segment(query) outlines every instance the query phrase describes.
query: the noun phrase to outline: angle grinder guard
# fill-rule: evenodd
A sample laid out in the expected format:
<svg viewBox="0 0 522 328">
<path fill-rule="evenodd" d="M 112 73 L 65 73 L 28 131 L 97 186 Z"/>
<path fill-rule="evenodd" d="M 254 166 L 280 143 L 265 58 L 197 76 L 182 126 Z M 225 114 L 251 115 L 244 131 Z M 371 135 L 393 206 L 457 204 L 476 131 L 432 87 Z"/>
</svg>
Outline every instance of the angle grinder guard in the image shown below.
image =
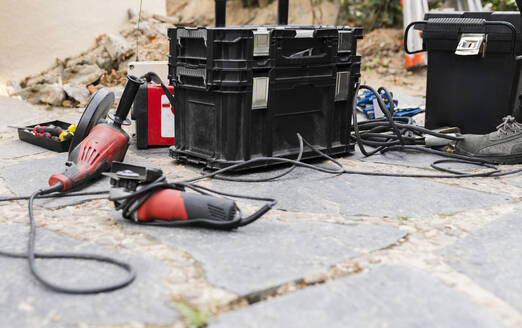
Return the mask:
<svg viewBox="0 0 522 328">
<path fill-rule="evenodd" d="M 94 126 L 98 124 L 100 120 L 105 119 L 109 111 L 112 107 L 115 101 L 115 94 L 107 88 L 102 88 L 93 95 L 85 109 L 77 125 L 77 127 L 69 148 L 69 157 L 71 152 L 89 133 Z"/>
</svg>

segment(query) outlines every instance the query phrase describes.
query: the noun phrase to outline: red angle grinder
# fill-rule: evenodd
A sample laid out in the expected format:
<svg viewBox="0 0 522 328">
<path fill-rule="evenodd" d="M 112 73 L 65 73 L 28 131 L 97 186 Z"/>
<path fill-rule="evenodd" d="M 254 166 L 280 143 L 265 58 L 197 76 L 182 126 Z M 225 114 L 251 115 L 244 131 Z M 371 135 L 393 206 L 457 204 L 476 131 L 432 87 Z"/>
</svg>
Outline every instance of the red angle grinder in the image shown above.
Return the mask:
<svg viewBox="0 0 522 328">
<path fill-rule="evenodd" d="M 66 169 L 63 173 L 52 175 L 49 180 L 49 185 L 54 186 L 58 184 L 62 186 L 59 190 L 53 190 L 62 192 L 67 191 L 96 178 L 100 177 L 103 172 L 109 170 L 113 161 L 122 161 L 126 153 L 129 142 L 129 136 L 121 127 L 121 125 L 130 125 L 130 121 L 126 119 L 140 85 L 144 83 L 144 81 L 130 74 L 121 99 L 115 114 L 109 114 L 112 123 L 100 123 L 96 125 L 89 130 L 89 124 L 84 127 L 79 123 L 77 129 L 84 129 L 80 131 L 77 131 L 69 152 L 69 159 L 66 163 Z M 103 106 L 104 103 L 99 104 L 95 103 L 91 113 L 91 107 L 88 106 L 83 115 L 87 115 L 86 121 L 92 124 L 96 124 L 98 116 L 106 114 L 107 106 Z M 80 143 L 76 145 L 77 140 L 84 137 L 85 133 L 87 136 Z M 83 116 L 80 123 L 84 121 Z"/>
<path fill-rule="evenodd" d="M 114 202 L 117 210 L 122 210 L 122 216 L 126 219 L 131 220 L 137 224 L 174 227 L 174 226 L 196 226 L 215 229 L 228 230 L 247 225 L 258 219 L 272 208 L 276 203 L 275 199 L 240 195 L 225 194 L 192 183 L 184 182 L 169 183 L 160 169 L 142 167 L 125 163 L 114 162 L 109 173 L 103 174 L 110 177 L 111 189 L 109 199 Z M 242 218 L 240 210 L 235 201 L 230 199 L 212 196 L 208 192 L 239 198 L 269 202 L 247 218 Z M 185 189 L 190 189 L 196 192 L 186 192 Z"/>
</svg>

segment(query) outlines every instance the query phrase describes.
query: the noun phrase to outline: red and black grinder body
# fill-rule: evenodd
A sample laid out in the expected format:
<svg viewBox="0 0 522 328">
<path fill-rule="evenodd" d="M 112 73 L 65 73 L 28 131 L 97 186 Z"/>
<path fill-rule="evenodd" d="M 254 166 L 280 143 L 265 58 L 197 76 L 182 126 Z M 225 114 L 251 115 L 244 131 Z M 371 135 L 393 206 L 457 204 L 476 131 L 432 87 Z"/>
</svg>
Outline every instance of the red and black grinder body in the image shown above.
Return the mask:
<svg viewBox="0 0 522 328">
<path fill-rule="evenodd" d="M 61 174 L 52 175 L 49 180 L 49 185 L 51 186 L 58 182 L 62 182 L 64 186 L 62 191 L 66 191 L 100 176 L 102 172 L 108 171 L 113 161 L 122 161 L 128 147 L 129 137 L 126 132 L 112 124 L 101 123 L 92 128 L 90 133 L 70 154 L 69 159 L 66 163 L 66 170 Z"/>
<path fill-rule="evenodd" d="M 165 189 L 156 192 L 151 196 L 141 205 L 137 211 L 133 213 L 133 220 L 140 222 L 145 222 L 153 220 L 163 220 L 165 221 L 178 220 L 206 219 L 218 221 L 231 221 L 235 219 L 237 212 L 237 206 L 233 200 L 211 196 L 185 192 L 179 190 L 169 189 Z"/>
<path fill-rule="evenodd" d="M 109 170 L 113 161 L 122 161 L 126 153 L 129 142 L 129 136 L 121 127 L 121 125 L 127 125 L 131 123 L 126 119 L 139 87 L 144 82 L 140 79 L 133 76 L 128 76 L 128 80 L 115 115 L 109 115 L 113 122 L 111 123 L 101 123 L 93 127 L 88 136 L 69 153 L 69 159 L 66 163 L 66 169 L 63 173 L 54 175 L 49 178 L 49 186 L 62 182 L 63 186 L 62 192 L 69 190 L 92 180 L 99 178 L 103 172 Z"/>
</svg>

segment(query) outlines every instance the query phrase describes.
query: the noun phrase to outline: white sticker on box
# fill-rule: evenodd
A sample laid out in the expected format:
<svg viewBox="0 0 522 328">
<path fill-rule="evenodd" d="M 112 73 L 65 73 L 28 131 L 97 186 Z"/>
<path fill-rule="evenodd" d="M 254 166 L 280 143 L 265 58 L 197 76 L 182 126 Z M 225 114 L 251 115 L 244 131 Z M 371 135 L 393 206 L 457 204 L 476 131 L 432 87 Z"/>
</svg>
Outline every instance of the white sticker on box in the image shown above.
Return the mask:
<svg viewBox="0 0 522 328">
<path fill-rule="evenodd" d="M 175 118 L 174 111 L 166 95 L 162 95 L 161 100 L 161 137 L 168 138 L 173 138 L 175 134 Z"/>
</svg>

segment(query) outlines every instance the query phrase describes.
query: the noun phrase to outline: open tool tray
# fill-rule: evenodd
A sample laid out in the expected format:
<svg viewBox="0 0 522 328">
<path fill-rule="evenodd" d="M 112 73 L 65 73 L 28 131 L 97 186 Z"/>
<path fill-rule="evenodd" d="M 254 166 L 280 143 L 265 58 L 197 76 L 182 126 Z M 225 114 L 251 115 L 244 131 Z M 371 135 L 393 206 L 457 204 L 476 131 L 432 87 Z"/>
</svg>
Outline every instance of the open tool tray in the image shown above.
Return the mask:
<svg viewBox="0 0 522 328">
<path fill-rule="evenodd" d="M 54 121 L 46 122 L 27 126 L 23 128 L 18 128 L 19 139 L 26 142 L 54 151 L 59 152 L 64 152 L 68 151 L 70 146 L 71 140 L 59 141 L 55 141 L 51 139 L 46 138 L 42 136 L 36 136 L 31 133 L 25 131 L 25 129 L 32 129 L 37 125 L 45 126 L 50 125 L 57 126 L 65 130 L 72 124 L 62 121 L 56 120 Z"/>
</svg>

